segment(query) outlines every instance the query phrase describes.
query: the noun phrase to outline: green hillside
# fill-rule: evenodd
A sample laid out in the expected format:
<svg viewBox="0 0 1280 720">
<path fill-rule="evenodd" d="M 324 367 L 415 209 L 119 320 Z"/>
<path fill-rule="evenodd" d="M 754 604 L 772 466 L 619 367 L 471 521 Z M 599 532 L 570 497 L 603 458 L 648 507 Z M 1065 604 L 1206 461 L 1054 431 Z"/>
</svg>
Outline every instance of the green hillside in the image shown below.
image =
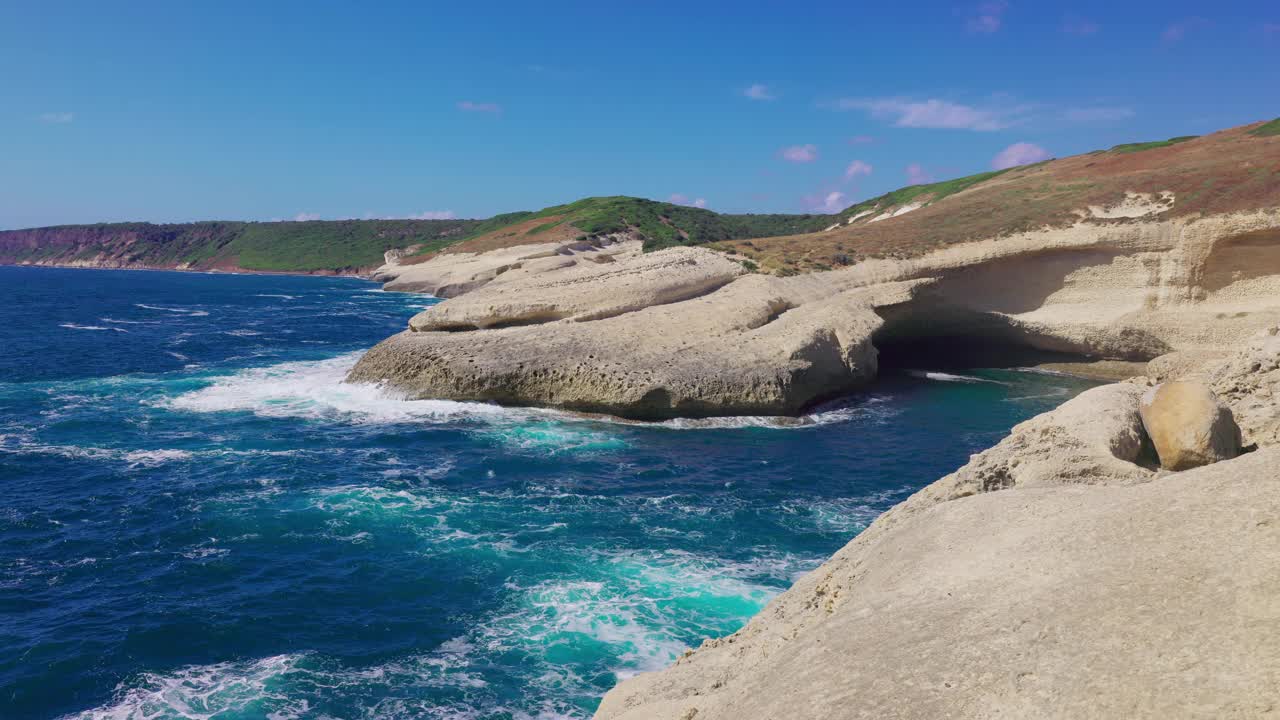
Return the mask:
<svg viewBox="0 0 1280 720">
<path fill-rule="evenodd" d="M 832 216 L 812 214 L 723 214 L 704 209 L 626 196 L 589 197 L 569 204 L 548 207 L 538 211 L 510 213 L 481 222 L 461 240 L 501 239 L 501 244 L 511 245 L 555 237 L 576 236 L 586 238 L 631 230 L 641 235 L 646 251 L 681 245 L 695 245 L 731 239 L 746 239 L 811 232 L 823 229 L 832 222 Z M 546 223 L 531 222 L 546 217 Z"/>
<path fill-rule="evenodd" d="M 351 272 L 382 265 L 385 250 L 419 245 L 427 249 L 437 249 L 463 238 L 479 222 L 474 220 L 349 220 L 343 221 L 273 222 L 204 222 L 173 224 L 125 223 L 62 226 L 0 232 L 0 263 L 74 264 L 92 263 L 109 266 L 163 268 L 171 267 L 284 272 Z"/>
<path fill-rule="evenodd" d="M 934 201 L 1001 174 L 995 171 L 940 183 L 907 187 L 852 206 L 840 214 L 722 214 L 705 209 L 625 196 L 595 197 L 533 211 L 507 213 L 484 220 L 367 220 L 272 222 L 217 221 L 175 224 L 125 223 L 62 226 L 0 232 L 0 263 L 87 264 L 114 267 L 182 268 L 288 272 L 358 272 L 382 265 L 387 249 L 408 249 L 420 256 L 455 246 L 459 250 L 480 251 L 506 246 L 552 240 L 585 239 L 627 231 L 639 235 L 647 251 L 676 246 L 814 233 L 867 208 L 906 204 L 923 195 Z"/>
</svg>

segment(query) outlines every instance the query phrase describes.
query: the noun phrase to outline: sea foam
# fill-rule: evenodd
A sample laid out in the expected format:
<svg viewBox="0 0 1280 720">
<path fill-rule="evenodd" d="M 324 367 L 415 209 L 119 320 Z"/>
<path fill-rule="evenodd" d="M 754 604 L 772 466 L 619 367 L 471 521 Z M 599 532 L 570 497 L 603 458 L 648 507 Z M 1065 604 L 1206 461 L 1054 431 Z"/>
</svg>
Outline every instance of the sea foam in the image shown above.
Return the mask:
<svg viewBox="0 0 1280 720">
<path fill-rule="evenodd" d="M 81 325 L 73 323 L 61 323 L 59 326 L 63 328 L 76 330 L 93 331 L 112 331 L 124 333 L 129 332 L 122 328 L 87 325 Z"/>
<path fill-rule="evenodd" d="M 295 361 L 259 368 L 253 368 L 215 379 L 210 386 L 169 399 L 166 404 L 169 408 L 197 412 L 247 411 L 265 417 L 298 417 L 308 419 L 340 418 L 365 423 L 444 422 L 501 415 L 506 411 L 493 405 L 442 400 L 407 400 L 401 395 L 377 385 L 344 383 L 345 376 L 359 357 L 359 352 L 319 361 Z"/>
<path fill-rule="evenodd" d="M 146 673 L 132 681 L 118 686 L 112 701 L 99 707 L 76 714 L 64 716 L 64 720 L 144 720 L 176 718 L 206 720 L 221 717 L 271 717 L 280 719 L 304 717 L 309 707 L 305 699 L 288 697 L 285 687 L 290 679 L 301 673 L 298 666 L 303 654 L 285 654 L 244 662 L 230 662 L 185 667 L 168 673 Z"/>
</svg>

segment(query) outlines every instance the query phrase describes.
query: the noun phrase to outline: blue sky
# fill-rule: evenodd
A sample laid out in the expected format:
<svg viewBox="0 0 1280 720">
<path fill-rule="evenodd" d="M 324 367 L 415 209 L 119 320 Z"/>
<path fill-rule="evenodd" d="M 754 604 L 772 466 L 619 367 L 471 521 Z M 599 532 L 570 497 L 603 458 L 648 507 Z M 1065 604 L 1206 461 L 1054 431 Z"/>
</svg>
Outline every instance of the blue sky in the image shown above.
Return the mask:
<svg viewBox="0 0 1280 720">
<path fill-rule="evenodd" d="M 602 3 L 58 2 L 0 2 L 0 228 L 93 221 L 443 216 L 475 217 L 566 202 L 589 195 L 626 194 L 696 203 L 725 212 L 829 211 L 917 180 L 964 175 L 1004 164 L 1078 153 L 1123 142 L 1201 133 L 1280 115 L 1280 3 L 1119 2 L 711 3 Z"/>
</svg>

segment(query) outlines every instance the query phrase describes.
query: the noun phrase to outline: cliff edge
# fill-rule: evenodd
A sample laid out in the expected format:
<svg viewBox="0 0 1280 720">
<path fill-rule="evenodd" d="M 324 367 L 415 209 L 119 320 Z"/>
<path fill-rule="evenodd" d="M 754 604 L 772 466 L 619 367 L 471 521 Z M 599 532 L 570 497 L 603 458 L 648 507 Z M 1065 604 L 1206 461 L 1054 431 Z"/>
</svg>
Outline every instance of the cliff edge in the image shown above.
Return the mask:
<svg viewBox="0 0 1280 720">
<path fill-rule="evenodd" d="M 1116 149 L 953 182 L 905 189 L 854 207 L 823 232 L 644 252 L 628 233 L 446 253 L 415 264 L 390 263 L 380 271 L 391 289 L 425 290 L 449 298 L 411 319 L 408 329 L 370 350 L 351 372 L 350 381 L 384 383 L 412 398 L 440 398 L 555 407 L 643 419 L 736 414 L 789 415 L 866 382 L 879 372 L 880 352 L 934 342 L 949 356 L 960 342 L 1103 360 L 1146 361 L 1172 352 L 1207 353 L 1280 321 L 1280 137 L 1258 137 L 1247 127 L 1134 152 Z"/>
<path fill-rule="evenodd" d="M 1150 381 L 1144 378 L 1089 390 L 1058 409 L 1019 425 L 1006 440 L 886 513 L 822 566 L 797 582 L 733 636 L 707 641 L 665 670 L 624 681 L 605 697 L 596 716 L 601 720 L 755 720 L 794 718 L 1258 718 L 1280 711 L 1280 451 L 1276 430 L 1280 415 L 1280 339 L 1271 328 L 1228 359 L 1200 366 L 1197 381 L 1212 386 L 1237 417 L 1249 453 L 1185 472 L 1158 471 L 1144 437 L 1139 405 Z"/>
</svg>

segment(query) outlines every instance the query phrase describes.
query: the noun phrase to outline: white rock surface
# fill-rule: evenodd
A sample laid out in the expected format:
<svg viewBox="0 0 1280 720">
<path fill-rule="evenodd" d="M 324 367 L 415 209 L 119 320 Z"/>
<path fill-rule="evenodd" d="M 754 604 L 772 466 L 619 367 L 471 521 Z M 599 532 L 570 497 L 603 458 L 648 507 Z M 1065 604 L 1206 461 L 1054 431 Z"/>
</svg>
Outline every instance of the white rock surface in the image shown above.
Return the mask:
<svg viewBox="0 0 1280 720">
<path fill-rule="evenodd" d="M 818 569 L 797 581 L 734 636 L 708 641 L 665 670 L 626 680 L 605 696 L 596 716 L 600 720 L 731 720 L 895 718 L 1260 718 L 1280 709 L 1280 448 L 1271 434 L 1260 450 L 1205 467 L 1163 476 L 1132 463 L 1144 457 L 1135 422 L 1142 383 L 1102 386 L 1014 429 L 1010 438 L 888 512 Z M 1270 390 L 1280 378 L 1280 340 L 1266 334 L 1216 371 L 1215 379 L 1258 436 L 1275 430 L 1276 404 Z"/>
<path fill-rule="evenodd" d="M 583 321 L 597 320 L 701 296 L 720 288 L 746 272 L 740 264 L 719 253 L 700 248 L 681 247 L 640 255 L 628 256 L 625 262 L 616 262 L 616 255 L 596 255 L 588 262 L 574 262 L 538 273 L 511 274 L 465 295 L 429 308 L 413 318 L 408 325 L 415 331 L 466 329 L 547 322 L 564 319 Z"/>
<path fill-rule="evenodd" d="M 444 298 L 455 297 L 477 289 L 511 272 L 512 277 L 537 274 L 583 263 L 595 263 L 640 254 L 640 242 L 598 244 L 581 241 L 521 245 L 480 253 L 441 253 L 424 262 L 413 264 L 402 264 L 402 258 L 394 258 L 372 274 L 373 279 L 384 282 L 384 289 L 392 291 L 429 293 Z"/>
<path fill-rule="evenodd" d="M 848 389 L 875 372 L 868 360 L 844 363 L 845 372 L 811 354 L 873 356 L 871 332 L 880 343 L 959 335 L 1108 359 L 1147 360 L 1173 352 L 1200 352 L 1231 346 L 1240 338 L 1280 320 L 1280 209 L 1194 219 L 1090 222 L 952 246 L 909 260 L 870 260 L 841 270 L 788 277 L 742 275 L 738 263 L 704 249 L 688 248 L 642 255 L 636 242 L 599 247 L 527 246 L 473 256 L 444 256 L 406 269 L 389 288 L 417 287 L 446 295 L 472 290 L 428 310 L 413 321 L 413 336 L 397 336 L 375 350 L 352 372 L 352 380 L 388 382 L 415 397 L 440 397 L 599 410 L 649 418 L 674 414 L 793 413 L 811 401 Z M 829 317 L 831 325 L 807 328 L 804 341 L 780 330 Z M 846 316 L 823 308 L 850 302 L 857 306 Z"/>
</svg>

